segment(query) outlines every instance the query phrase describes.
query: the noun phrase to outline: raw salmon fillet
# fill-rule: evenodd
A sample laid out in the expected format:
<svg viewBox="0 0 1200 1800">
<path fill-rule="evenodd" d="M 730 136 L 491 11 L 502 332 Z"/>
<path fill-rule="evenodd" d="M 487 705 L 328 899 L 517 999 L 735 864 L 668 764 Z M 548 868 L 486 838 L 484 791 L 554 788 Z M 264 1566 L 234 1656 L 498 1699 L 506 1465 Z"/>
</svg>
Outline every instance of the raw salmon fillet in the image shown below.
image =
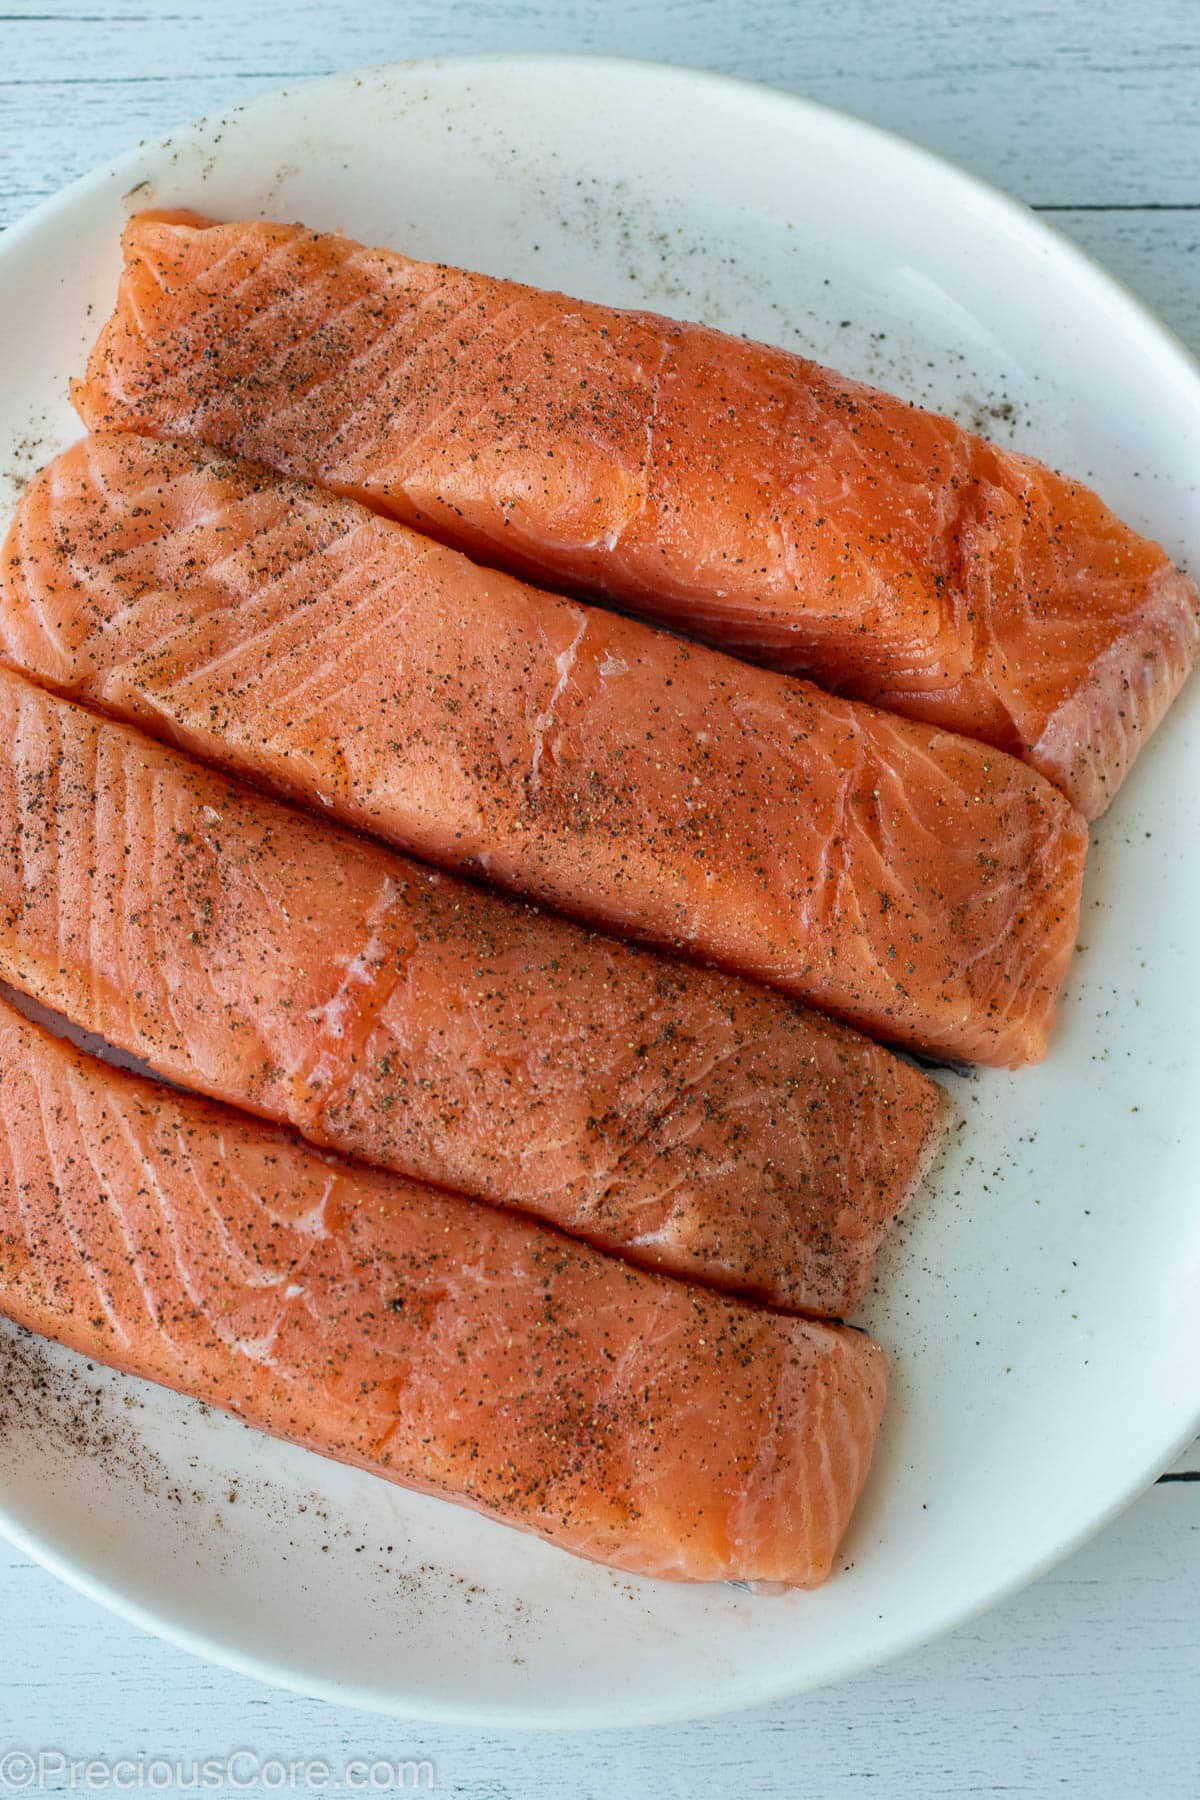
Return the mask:
<svg viewBox="0 0 1200 1800">
<path fill-rule="evenodd" d="M 884 1401 L 887 1362 L 880 1348 L 853 1330 L 773 1314 L 633 1267 L 517 1216 L 319 1155 L 277 1129 L 106 1065 L 74 1050 L 0 1003 L 0 1311 L 25 1327 L 112 1366 L 194 1396 L 275 1435 L 538 1534 L 574 1553 L 643 1575 L 694 1581 L 735 1579 L 811 1587 L 825 1578 L 867 1472 Z"/>
<path fill-rule="evenodd" d="M 783 1307 L 840 1316 L 857 1305 L 888 1225 L 910 1196 L 944 1129 L 935 1084 L 881 1048 L 769 992 L 619 944 L 448 877 L 232 783 L 182 755 L 0 671 L 0 977 L 177 1083 L 296 1128 L 313 1141 L 407 1175 L 529 1210 L 579 1236 L 678 1274 L 750 1293 Z"/>
<path fill-rule="evenodd" d="M 604 597 L 746 657 L 1018 754 L 1053 780 L 1088 817 L 1102 812 L 1186 677 L 1200 644 L 1196 589 L 1156 544 L 1136 535 L 1085 486 L 978 438 L 955 424 L 785 352 L 645 313 L 615 310 L 289 226 L 256 221 L 211 225 L 190 215 L 139 216 L 127 225 L 119 299 L 74 397 L 86 424 L 206 440 L 355 496 L 514 574 Z"/>
<path fill-rule="evenodd" d="M 203 448 L 114 433 L 88 438 L 58 459 L 26 490 L 0 561 L 0 655 L 41 680 L 436 862 L 479 873 L 577 917 L 759 979 L 882 1037 L 939 1055 L 1014 1065 L 1043 1056 L 1076 934 L 1086 823 L 1045 779 L 1019 761 L 970 740 L 853 703 L 624 618 L 529 589 L 348 500 Z"/>
</svg>

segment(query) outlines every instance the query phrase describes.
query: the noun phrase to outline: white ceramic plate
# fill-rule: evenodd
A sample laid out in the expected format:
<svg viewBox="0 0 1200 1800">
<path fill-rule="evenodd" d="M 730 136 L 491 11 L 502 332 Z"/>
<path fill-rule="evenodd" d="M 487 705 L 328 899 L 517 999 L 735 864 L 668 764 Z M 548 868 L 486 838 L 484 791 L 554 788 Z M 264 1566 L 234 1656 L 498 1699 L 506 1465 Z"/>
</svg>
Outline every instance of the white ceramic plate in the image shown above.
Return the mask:
<svg viewBox="0 0 1200 1800">
<path fill-rule="evenodd" d="M 1200 956 L 1200 692 L 1180 703 L 1096 836 L 1078 955 L 1052 1057 L 1040 1070 L 948 1080 L 962 1123 L 914 1215 L 887 1253 L 865 1318 L 895 1357 L 894 1390 L 875 1468 L 846 1547 L 847 1566 L 819 1593 L 778 1599 L 625 1580 L 489 1523 L 263 1439 L 175 1397 L 106 1376 L 29 1340 L 0 1339 L 0 1524 L 22 1546 L 91 1594 L 182 1644 L 271 1680 L 372 1708 L 471 1723 L 582 1724 L 667 1719 L 739 1706 L 845 1675 L 929 1637 L 1028 1581 L 1126 1503 L 1190 1438 L 1200 1395 Z M 188 204 L 216 215 L 275 215 L 617 303 L 648 305 L 796 347 L 944 409 L 1092 479 L 1123 515 L 1183 556 L 1200 544 L 1200 377 L 1183 352 L 1131 297 L 1024 210 L 915 148 L 819 107 L 712 76 L 621 63 L 520 58 L 401 66 L 287 91 L 176 134 L 72 188 L 0 240 L 0 470 L 14 484 L 77 431 L 64 391 L 114 293 L 122 215 L 136 204 Z"/>
</svg>

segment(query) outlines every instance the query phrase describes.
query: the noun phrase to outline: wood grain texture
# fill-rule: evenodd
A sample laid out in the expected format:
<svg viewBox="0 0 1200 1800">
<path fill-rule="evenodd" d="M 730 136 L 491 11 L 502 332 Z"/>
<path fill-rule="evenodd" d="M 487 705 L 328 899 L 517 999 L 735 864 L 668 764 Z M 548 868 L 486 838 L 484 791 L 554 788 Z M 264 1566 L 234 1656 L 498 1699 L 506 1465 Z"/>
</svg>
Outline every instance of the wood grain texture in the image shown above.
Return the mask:
<svg viewBox="0 0 1200 1800">
<path fill-rule="evenodd" d="M 1043 0 L 933 0 L 845 0 L 833 8 L 803 0 L 482 0 L 413 0 L 370 8 L 349 0 L 165 0 L 86 0 L 80 5 L 5 0 L 0 19 L 0 223 L 131 142 L 289 79 L 414 55 L 503 51 L 576 51 L 688 62 L 804 92 L 912 137 L 1037 204 L 1200 204 L 1200 13 L 1191 0 L 1072 0 L 1055 5 Z"/>
<path fill-rule="evenodd" d="M 844 0 L 835 8 L 806 0 L 456 0 L 412 0 L 369 8 L 354 0 L 29 0 L 0 0 L 0 227 L 95 164 L 182 121 L 298 77 L 399 57 L 460 51 L 549 50 L 617 54 L 692 63 L 774 83 L 869 118 L 942 152 L 1036 205 L 1140 293 L 1200 354 L 1200 12 L 1192 0 L 1000 0 Z M 939 1644 L 833 1690 L 726 1721 L 598 1738 L 471 1734 L 394 1725 L 267 1690 L 170 1649 L 106 1615 L 0 1544 L 0 1748 L 40 1746 L 101 1755 L 220 1756 L 242 1745 L 287 1758 L 323 1756 L 337 1769 L 350 1755 L 432 1756 L 442 1792 L 482 1800 L 550 1800 L 621 1793 L 684 1800 L 711 1793 L 821 1800 L 1007 1794 L 1117 1800 L 1139 1791 L 1161 1800 L 1195 1800 L 1200 1762 L 1200 1478 L 1200 1444 L 1114 1527 L 1025 1594 Z"/>
</svg>

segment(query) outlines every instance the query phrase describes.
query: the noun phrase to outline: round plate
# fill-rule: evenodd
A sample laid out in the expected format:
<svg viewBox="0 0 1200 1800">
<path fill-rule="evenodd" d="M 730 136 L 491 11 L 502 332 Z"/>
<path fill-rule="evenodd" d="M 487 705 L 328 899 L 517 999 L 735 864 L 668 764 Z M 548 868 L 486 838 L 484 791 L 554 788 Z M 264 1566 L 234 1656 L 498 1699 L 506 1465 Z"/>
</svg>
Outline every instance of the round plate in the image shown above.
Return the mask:
<svg viewBox="0 0 1200 1800">
<path fill-rule="evenodd" d="M 473 1516 L 278 1445 L 177 1397 L 112 1377 L 10 1333 L 0 1344 L 0 1524 L 20 1545 L 89 1593 L 186 1646 L 278 1683 L 375 1709 L 478 1724 L 579 1725 L 671 1719 L 745 1705 L 861 1670 L 965 1618 L 1038 1574 L 1126 1503 L 1196 1430 L 1200 1364 L 1200 1180 L 1199 715 L 1194 691 L 1179 704 L 1096 834 L 1078 951 L 1052 1056 L 1041 1069 L 944 1079 L 960 1115 L 946 1154 L 887 1254 L 864 1318 L 894 1356 L 895 1384 L 876 1464 L 845 1548 L 845 1565 L 820 1592 L 777 1598 L 624 1579 Z M 289 219 L 611 302 L 646 305 L 794 347 L 942 409 L 1090 479 L 1124 516 L 1181 555 L 1200 540 L 1200 377 L 1179 346 L 1117 285 L 1024 210 L 923 152 L 821 107 L 709 75 L 613 62 L 524 58 L 406 65 L 289 90 L 181 132 L 72 188 L 0 240 L 0 469 L 13 486 L 78 430 L 64 393 L 114 295 L 122 216 L 149 203 Z"/>
</svg>

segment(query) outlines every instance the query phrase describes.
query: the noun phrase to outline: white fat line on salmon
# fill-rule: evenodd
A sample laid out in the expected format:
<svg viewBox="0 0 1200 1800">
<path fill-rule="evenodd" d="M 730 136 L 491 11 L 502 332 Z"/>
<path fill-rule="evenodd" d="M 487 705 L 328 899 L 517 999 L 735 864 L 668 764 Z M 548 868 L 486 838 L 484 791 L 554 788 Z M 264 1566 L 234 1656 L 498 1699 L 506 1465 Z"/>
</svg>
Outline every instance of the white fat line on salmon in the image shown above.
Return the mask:
<svg viewBox="0 0 1200 1800">
<path fill-rule="evenodd" d="M 650 378 L 650 405 L 644 428 L 645 434 L 644 464 L 641 474 L 640 494 L 637 517 L 643 518 L 648 507 L 652 484 L 652 470 L 654 458 L 653 443 L 659 416 L 662 378 L 672 346 L 670 335 L 665 335 L 662 342 L 657 364 Z M 613 534 L 615 541 L 608 547 L 614 550 L 619 542 L 620 530 Z"/>
<path fill-rule="evenodd" d="M 344 1022 L 352 1007 L 351 990 L 354 986 L 369 987 L 372 983 L 386 946 L 380 937 L 372 935 L 363 949 L 352 959 L 344 965 L 343 977 L 336 991 L 321 1007 L 315 1009 L 308 1015 L 331 1036 L 340 1040 L 344 1035 Z"/>
<path fill-rule="evenodd" d="M 352 1007 L 351 990 L 355 987 L 371 987 L 374 983 L 387 949 L 387 942 L 379 934 L 378 927 L 399 897 L 399 886 L 390 874 L 383 881 L 379 897 L 371 909 L 366 922 L 369 935 L 365 946 L 343 964 L 342 977 L 333 995 L 321 1006 L 311 1009 L 308 1016 L 333 1038 L 340 1039 L 344 1036 L 345 1020 Z"/>
<path fill-rule="evenodd" d="M 534 721 L 534 743 L 529 778 L 530 787 L 536 789 L 540 778 L 540 768 L 546 734 L 554 727 L 556 709 L 574 669 L 580 646 L 588 628 L 588 614 L 576 612 L 579 623 L 575 634 L 569 645 L 554 658 L 558 677 L 549 697 L 546 708 Z"/>
</svg>

